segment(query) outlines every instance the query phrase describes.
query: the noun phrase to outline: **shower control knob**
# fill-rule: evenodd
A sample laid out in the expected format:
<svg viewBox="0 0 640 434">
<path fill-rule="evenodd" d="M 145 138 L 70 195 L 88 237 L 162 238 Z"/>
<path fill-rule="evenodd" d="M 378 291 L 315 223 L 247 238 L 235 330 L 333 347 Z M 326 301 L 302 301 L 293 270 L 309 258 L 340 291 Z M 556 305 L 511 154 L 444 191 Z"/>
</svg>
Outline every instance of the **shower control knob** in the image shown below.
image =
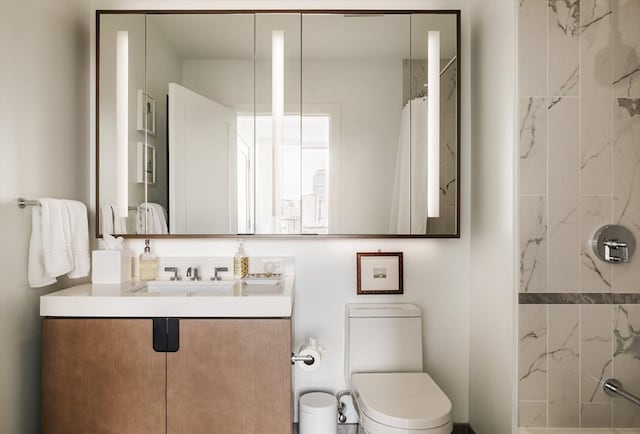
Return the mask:
<svg viewBox="0 0 640 434">
<path fill-rule="evenodd" d="M 593 250 L 597 257 L 603 261 L 611 263 L 628 263 L 635 250 L 635 239 L 630 230 L 623 226 L 619 225 L 606 225 L 599 229 L 595 234 L 592 241 Z"/>
</svg>

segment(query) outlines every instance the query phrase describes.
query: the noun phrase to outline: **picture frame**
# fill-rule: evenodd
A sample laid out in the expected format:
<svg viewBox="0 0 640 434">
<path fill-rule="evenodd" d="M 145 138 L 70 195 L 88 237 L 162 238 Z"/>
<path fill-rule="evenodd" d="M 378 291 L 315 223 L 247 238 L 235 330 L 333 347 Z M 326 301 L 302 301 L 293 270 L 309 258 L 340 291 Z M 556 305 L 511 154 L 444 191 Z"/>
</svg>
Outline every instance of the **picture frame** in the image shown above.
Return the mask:
<svg viewBox="0 0 640 434">
<path fill-rule="evenodd" d="M 155 99 L 150 94 L 146 93 L 141 89 L 137 89 L 137 131 L 144 132 L 155 136 L 156 128 L 156 106 Z"/>
<path fill-rule="evenodd" d="M 154 146 L 143 142 L 137 142 L 137 183 L 145 183 L 148 185 L 152 185 L 156 183 L 156 150 Z M 145 146 L 147 151 L 145 156 Z"/>
<path fill-rule="evenodd" d="M 357 295 L 374 294 L 403 294 L 403 252 L 357 252 Z"/>
</svg>

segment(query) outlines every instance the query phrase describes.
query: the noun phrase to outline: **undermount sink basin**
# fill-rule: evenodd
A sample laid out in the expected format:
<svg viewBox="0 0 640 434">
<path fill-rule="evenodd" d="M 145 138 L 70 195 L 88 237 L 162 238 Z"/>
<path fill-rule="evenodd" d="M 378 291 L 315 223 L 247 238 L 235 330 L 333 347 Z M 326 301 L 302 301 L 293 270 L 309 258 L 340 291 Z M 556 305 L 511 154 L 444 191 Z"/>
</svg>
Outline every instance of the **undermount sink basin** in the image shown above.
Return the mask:
<svg viewBox="0 0 640 434">
<path fill-rule="evenodd" d="M 130 292 L 141 295 L 146 293 L 149 294 L 153 293 L 163 296 L 228 296 L 233 295 L 234 289 L 237 285 L 237 281 L 174 281 L 157 280 L 153 281 L 149 281 L 143 286 L 132 289 Z"/>
</svg>

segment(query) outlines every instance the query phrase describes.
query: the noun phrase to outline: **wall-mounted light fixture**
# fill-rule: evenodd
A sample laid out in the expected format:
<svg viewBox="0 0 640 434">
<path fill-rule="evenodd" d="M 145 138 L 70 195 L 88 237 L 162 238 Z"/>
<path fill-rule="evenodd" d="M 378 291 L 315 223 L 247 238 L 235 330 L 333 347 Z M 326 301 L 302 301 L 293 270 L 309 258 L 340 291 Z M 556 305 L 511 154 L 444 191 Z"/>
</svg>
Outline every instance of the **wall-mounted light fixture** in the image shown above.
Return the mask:
<svg viewBox="0 0 640 434">
<path fill-rule="evenodd" d="M 129 88 L 128 79 L 129 69 L 128 64 L 129 54 L 128 31 L 118 31 L 116 37 L 116 178 L 116 201 L 118 217 L 128 217 L 128 137 L 129 133 L 128 122 L 128 92 Z"/>
<path fill-rule="evenodd" d="M 427 73 L 428 92 L 427 115 L 427 165 L 428 169 L 427 178 L 427 217 L 439 217 L 440 213 L 440 134 L 440 31 L 428 31 Z"/>
<path fill-rule="evenodd" d="M 281 215 L 280 182 L 280 159 L 281 149 L 283 142 L 284 118 L 284 31 L 275 29 L 272 33 L 272 112 L 273 134 L 272 186 L 273 184 L 272 193 L 273 203 L 272 208 L 274 217 Z"/>
</svg>

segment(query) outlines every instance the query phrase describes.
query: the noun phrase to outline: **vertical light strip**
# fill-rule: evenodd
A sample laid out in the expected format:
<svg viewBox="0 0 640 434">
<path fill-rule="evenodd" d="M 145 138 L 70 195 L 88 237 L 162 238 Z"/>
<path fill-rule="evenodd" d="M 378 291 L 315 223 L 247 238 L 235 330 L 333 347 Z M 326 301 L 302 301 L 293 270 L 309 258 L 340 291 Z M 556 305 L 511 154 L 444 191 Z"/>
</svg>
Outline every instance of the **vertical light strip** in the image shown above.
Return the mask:
<svg viewBox="0 0 640 434">
<path fill-rule="evenodd" d="M 278 217 L 281 213 L 280 182 L 280 155 L 283 142 L 284 116 L 284 32 L 280 30 L 274 30 L 272 33 L 272 111 L 273 135 L 272 185 L 273 215 Z"/>
<path fill-rule="evenodd" d="M 427 184 L 427 217 L 439 217 L 440 211 L 440 182 L 440 77 L 440 31 L 428 31 L 428 55 L 427 59 L 428 85 L 427 142 L 427 163 L 428 167 Z"/>
<path fill-rule="evenodd" d="M 116 39 L 116 182 L 116 196 L 117 216 L 126 218 L 128 215 L 128 91 L 129 87 L 128 80 L 128 74 L 129 70 L 128 63 L 129 54 L 128 37 L 128 31 L 118 31 Z"/>
</svg>

